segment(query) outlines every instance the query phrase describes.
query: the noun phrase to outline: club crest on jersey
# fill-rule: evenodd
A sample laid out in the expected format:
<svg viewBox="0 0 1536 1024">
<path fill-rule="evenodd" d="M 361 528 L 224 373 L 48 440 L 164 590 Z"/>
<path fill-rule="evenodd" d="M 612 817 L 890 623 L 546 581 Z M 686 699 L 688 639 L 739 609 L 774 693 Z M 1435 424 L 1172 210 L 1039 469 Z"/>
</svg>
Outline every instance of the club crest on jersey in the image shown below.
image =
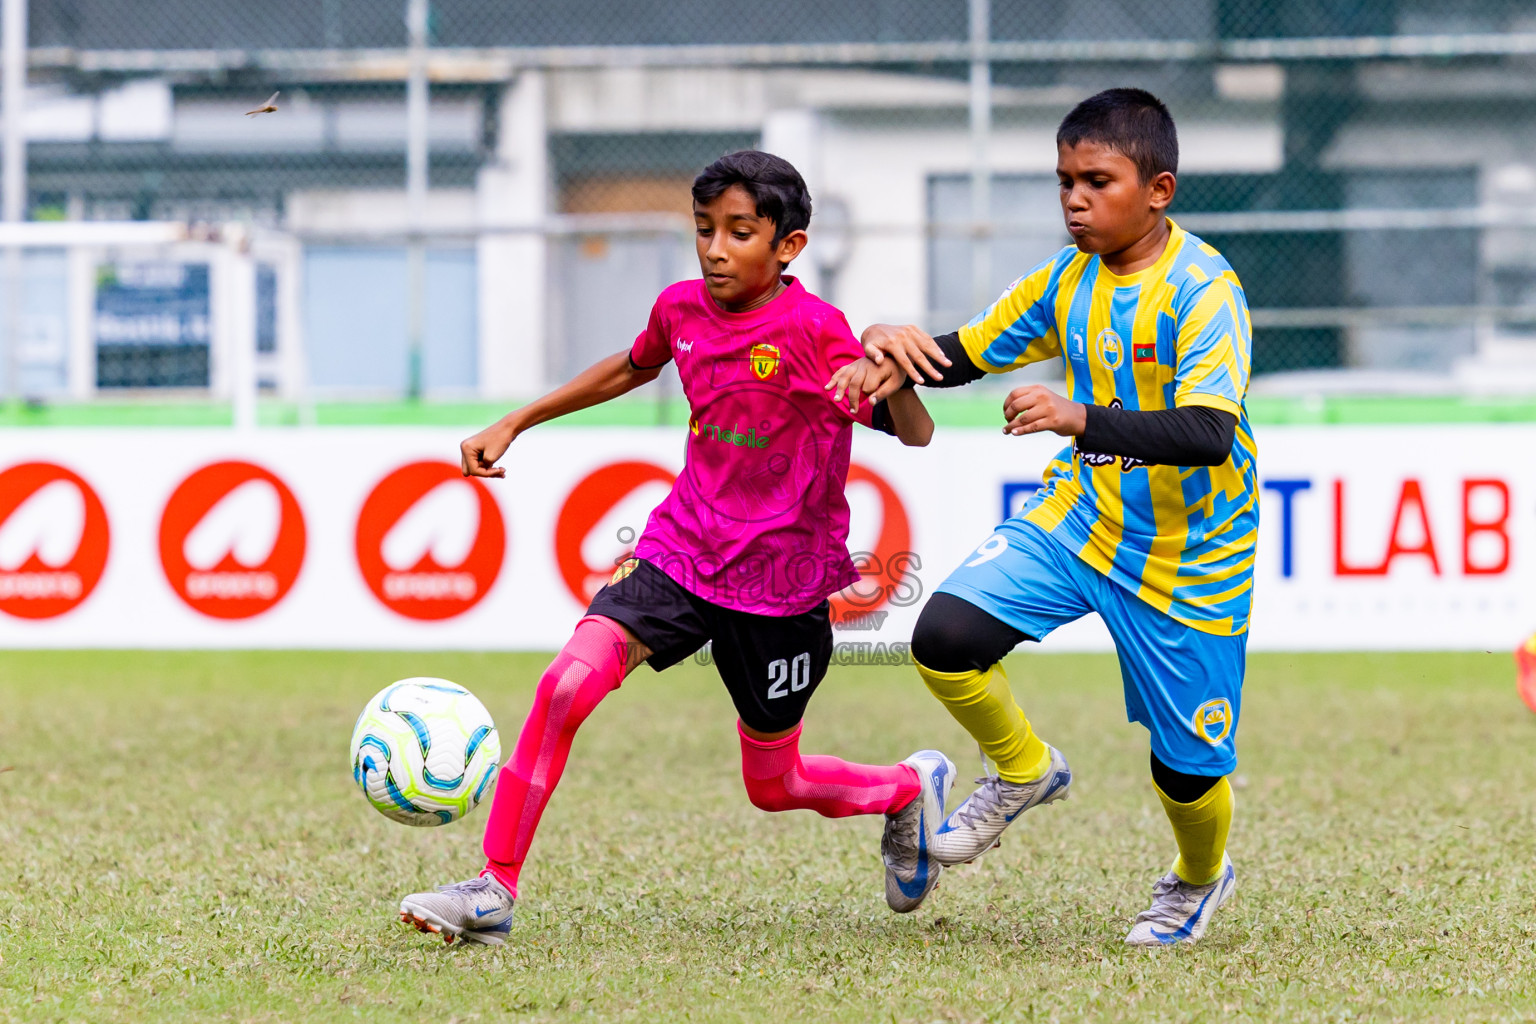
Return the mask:
<svg viewBox="0 0 1536 1024">
<path fill-rule="evenodd" d="M 619 565 L 609 581 L 609 585 L 616 584 L 626 578 L 634 572 L 638 566 L 640 560 L 632 557 L 625 560 Z"/>
<path fill-rule="evenodd" d="M 1123 342 L 1114 330 L 1107 328 L 1099 332 L 1095 342 L 1098 355 L 1103 364 L 1111 369 L 1118 369 L 1123 360 L 1124 352 Z"/>
<path fill-rule="evenodd" d="M 1208 743 L 1214 746 L 1220 743 L 1229 735 L 1232 725 L 1232 715 L 1230 703 L 1224 698 L 1215 698 L 1204 703 L 1195 710 L 1191 722 L 1196 733 Z"/>
<path fill-rule="evenodd" d="M 777 374 L 780 364 L 780 349 L 773 345 L 764 343 L 758 343 L 751 348 L 749 359 L 753 374 L 760 380 L 766 381 L 772 378 Z"/>
</svg>

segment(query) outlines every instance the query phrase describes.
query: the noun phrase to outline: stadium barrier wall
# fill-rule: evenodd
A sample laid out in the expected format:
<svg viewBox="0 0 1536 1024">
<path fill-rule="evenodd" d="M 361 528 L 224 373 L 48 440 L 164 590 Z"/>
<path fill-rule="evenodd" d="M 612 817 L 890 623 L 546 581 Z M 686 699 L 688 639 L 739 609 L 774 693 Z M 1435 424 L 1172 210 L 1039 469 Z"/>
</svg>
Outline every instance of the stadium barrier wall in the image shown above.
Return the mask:
<svg viewBox="0 0 1536 1024">
<path fill-rule="evenodd" d="M 505 460 L 508 479 L 469 482 L 457 475 L 457 446 L 463 431 L 419 428 L 321 428 L 246 432 L 209 429 L 16 430 L 0 432 L 0 647 L 554 649 L 564 641 L 590 593 L 610 576 L 683 463 L 679 429 L 549 428 L 520 438 Z M 1509 649 L 1536 626 L 1536 425 L 1424 427 L 1272 427 L 1258 431 L 1262 507 L 1252 639 L 1253 649 Z M 890 438 L 859 432 L 850 479 L 851 538 L 866 578 L 833 602 L 840 660 L 900 661 L 921 601 L 1026 497 L 1060 444 L 1057 438 L 1011 439 L 991 430 L 944 430 L 927 449 L 905 449 Z M 1049 637 L 1045 649 L 1096 650 L 1110 646 L 1102 625 L 1092 616 Z"/>
</svg>

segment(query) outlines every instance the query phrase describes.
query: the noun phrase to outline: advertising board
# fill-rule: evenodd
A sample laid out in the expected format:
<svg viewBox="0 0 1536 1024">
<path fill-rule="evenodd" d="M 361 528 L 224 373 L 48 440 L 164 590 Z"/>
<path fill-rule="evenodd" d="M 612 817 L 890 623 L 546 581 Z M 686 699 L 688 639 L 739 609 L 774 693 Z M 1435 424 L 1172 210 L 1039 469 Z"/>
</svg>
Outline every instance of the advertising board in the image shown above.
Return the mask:
<svg viewBox="0 0 1536 1024">
<path fill-rule="evenodd" d="M 467 481 L 457 474 L 458 431 L 416 428 L 322 428 L 248 432 L 206 429 L 16 430 L 0 435 L 0 645 L 7 647 L 198 647 L 558 649 L 593 593 L 632 549 L 651 510 L 683 469 L 681 429 L 546 428 L 524 435 L 507 455 L 505 480 Z M 1258 432 L 1262 507 L 1251 643 L 1253 649 L 1509 649 L 1536 626 L 1536 427 L 1494 426 L 1271 428 Z M 844 660 L 900 659 L 922 601 L 1028 496 L 1060 442 L 1056 437 L 1011 438 L 986 430 L 943 430 L 925 450 L 865 432 L 857 436 L 847 492 L 853 512 L 849 544 L 864 579 L 833 599 L 834 624 Z M 1046 649 L 1105 649 L 1109 640 L 1095 616 L 1052 634 Z"/>
</svg>

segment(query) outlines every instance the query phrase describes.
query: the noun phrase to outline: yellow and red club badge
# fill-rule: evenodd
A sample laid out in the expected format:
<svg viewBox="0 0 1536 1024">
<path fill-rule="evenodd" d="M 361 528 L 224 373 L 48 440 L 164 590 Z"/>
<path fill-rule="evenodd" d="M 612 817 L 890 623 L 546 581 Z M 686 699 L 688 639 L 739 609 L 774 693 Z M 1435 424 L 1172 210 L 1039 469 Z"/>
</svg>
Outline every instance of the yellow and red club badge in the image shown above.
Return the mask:
<svg viewBox="0 0 1536 1024">
<path fill-rule="evenodd" d="M 754 345 L 750 351 L 749 359 L 753 374 L 760 380 L 766 381 L 775 376 L 779 369 L 781 358 L 780 350 L 776 346 L 764 343 Z"/>
</svg>

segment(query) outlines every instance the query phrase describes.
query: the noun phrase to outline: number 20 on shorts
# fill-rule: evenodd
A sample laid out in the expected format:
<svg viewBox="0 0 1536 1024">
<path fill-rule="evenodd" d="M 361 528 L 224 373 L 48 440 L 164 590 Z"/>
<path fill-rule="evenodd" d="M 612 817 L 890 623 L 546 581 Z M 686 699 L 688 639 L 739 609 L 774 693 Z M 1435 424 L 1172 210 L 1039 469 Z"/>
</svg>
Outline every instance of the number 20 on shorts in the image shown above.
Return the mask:
<svg viewBox="0 0 1536 1024">
<path fill-rule="evenodd" d="M 767 692 L 767 699 L 781 698 L 792 692 L 797 692 L 809 685 L 811 678 L 811 666 L 809 653 L 800 653 L 791 660 L 777 659 L 769 663 L 768 670 L 770 686 Z"/>
</svg>

